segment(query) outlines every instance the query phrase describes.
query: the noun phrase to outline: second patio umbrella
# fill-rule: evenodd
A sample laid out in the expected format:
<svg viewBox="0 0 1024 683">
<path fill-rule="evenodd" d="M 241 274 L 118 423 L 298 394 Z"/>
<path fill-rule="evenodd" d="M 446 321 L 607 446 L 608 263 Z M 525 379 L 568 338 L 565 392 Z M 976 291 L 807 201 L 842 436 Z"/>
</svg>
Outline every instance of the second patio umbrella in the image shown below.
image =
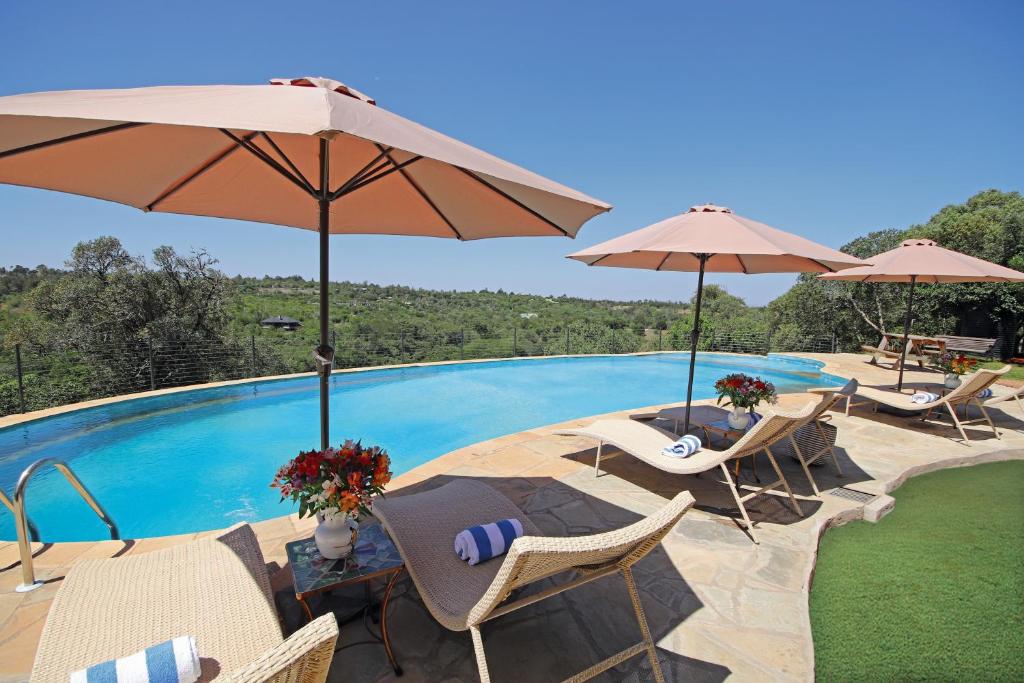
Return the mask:
<svg viewBox="0 0 1024 683">
<path fill-rule="evenodd" d="M 333 233 L 416 235 L 465 240 L 506 236 L 574 236 L 583 223 L 611 206 L 380 108 L 373 100 L 335 80 L 313 77 L 292 79 L 275 79 L 268 85 L 169 86 L 131 89 L 48 92 L 0 97 L 0 182 L 55 190 L 104 199 L 150 211 L 231 218 L 296 227 L 319 232 L 320 263 L 320 345 L 315 352 L 320 379 L 321 446 L 328 447 L 328 378 L 333 360 L 328 327 L 328 236 Z"/>
<path fill-rule="evenodd" d="M 910 284 L 904 320 L 903 341 L 900 356 L 897 390 L 901 391 L 912 315 L 914 290 L 917 283 L 1015 282 L 1024 282 L 1024 273 L 938 246 L 935 242 L 929 239 L 909 239 L 903 241 L 899 247 L 870 258 L 870 264 L 841 272 L 821 275 L 821 279 L 863 282 L 901 282 Z"/>
<path fill-rule="evenodd" d="M 705 272 L 746 273 L 829 272 L 865 264 L 862 260 L 795 235 L 734 214 L 729 208 L 708 204 L 691 207 L 687 212 L 567 256 L 590 265 L 673 271 L 698 272 L 698 281 L 694 309 L 686 405 L 683 433 L 688 432 L 697 346 L 699 338 L 702 290 Z"/>
</svg>

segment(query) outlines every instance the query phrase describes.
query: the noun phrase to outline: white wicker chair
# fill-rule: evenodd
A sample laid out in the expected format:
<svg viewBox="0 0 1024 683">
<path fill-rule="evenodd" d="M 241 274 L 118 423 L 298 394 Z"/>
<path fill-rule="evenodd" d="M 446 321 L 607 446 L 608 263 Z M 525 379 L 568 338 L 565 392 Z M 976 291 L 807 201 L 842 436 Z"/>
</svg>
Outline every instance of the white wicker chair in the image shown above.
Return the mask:
<svg viewBox="0 0 1024 683">
<path fill-rule="evenodd" d="M 647 653 L 657 682 L 665 681 L 630 567 L 654 549 L 693 503 L 692 495 L 684 491 L 652 515 L 622 529 L 593 535 L 572 537 L 541 537 L 536 527 L 510 500 L 489 486 L 472 480 L 457 480 L 433 490 L 375 501 L 373 510 L 392 537 L 427 608 L 439 623 L 453 631 L 471 631 L 481 682 L 490 680 L 480 629 L 480 624 L 531 604 L 611 574 L 620 573 L 626 583 L 642 636 L 641 642 L 611 656 L 568 679 L 572 681 L 585 681 L 636 655 Z M 527 535 L 515 540 L 505 556 L 472 566 L 458 559 L 453 549 L 455 535 L 468 526 L 514 517 L 521 522 Z M 551 576 L 574 570 L 577 577 L 507 603 L 511 591 Z"/>
<path fill-rule="evenodd" d="M 30 682 L 35 683 L 67 683 L 72 671 L 137 652 L 149 646 L 184 634 L 196 637 L 203 674 L 201 681 L 217 680 L 239 683 L 321 683 L 325 682 L 339 631 L 333 613 L 320 617 L 284 639 L 279 625 L 265 563 L 252 529 L 243 523 L 213 537 L 136 556 L 78 562 L 68 573 L 50 608 L 38 647 Z"/>
</svg>

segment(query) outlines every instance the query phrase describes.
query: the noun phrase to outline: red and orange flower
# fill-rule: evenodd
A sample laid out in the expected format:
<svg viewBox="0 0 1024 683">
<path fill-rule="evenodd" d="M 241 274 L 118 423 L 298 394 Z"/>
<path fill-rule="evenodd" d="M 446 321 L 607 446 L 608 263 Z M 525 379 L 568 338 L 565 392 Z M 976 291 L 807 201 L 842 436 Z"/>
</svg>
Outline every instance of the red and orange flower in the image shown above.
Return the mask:
<svg viewBox="0 0 1024 683">
<path fill-rule="evenodd" d="M 382 495 L 384 487 L 391 479 L 390 458 L 387 452 L 378 446 L 363 447 L 361 443 L 347 440 L 340 448 L 302 452 L 278 470 L 270 486 L 280 490 L 282 501 L 289 498 L 299 504 L 299 517 L 320 513 L 329 517 L 341 513 L 356 517 L 361 513 L 369 513 L 374 495 Z"/>
</svg>

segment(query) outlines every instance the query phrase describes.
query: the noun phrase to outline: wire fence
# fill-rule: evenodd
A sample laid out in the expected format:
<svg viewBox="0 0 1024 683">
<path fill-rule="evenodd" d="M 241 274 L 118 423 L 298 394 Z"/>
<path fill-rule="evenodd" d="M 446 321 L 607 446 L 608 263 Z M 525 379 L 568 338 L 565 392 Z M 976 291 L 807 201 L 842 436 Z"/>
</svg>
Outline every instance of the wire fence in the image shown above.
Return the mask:
<svg viewBox="0 0 1024 683">
<path fill-rule="evenodd" d="M 85 350 L 18 345 L 0 352 L 0 416 L 124 394 L 214 382 L 314 371 L 313 355 L 305 340 L 281 336 L 202 340 L 139 340 L 96 344 Z M 653 351 L 689 351 L 689 335 L 672 334 L 663 330 L 642 330 L 571 324 L 559 330 L 538 330 L 521 328 L 485 333 L 472 330 L 438 331 L 411 329 L 379 334 L 333 335 L 336 369 L 422 362 L 559 355 L 619 354 Z M 708 329 L 701 338 L 697 350 L 758 354 L 773 352 L 835 352 L 835 337 L 783 336 L 750 332 L 724 333 Z"/>
</svg>

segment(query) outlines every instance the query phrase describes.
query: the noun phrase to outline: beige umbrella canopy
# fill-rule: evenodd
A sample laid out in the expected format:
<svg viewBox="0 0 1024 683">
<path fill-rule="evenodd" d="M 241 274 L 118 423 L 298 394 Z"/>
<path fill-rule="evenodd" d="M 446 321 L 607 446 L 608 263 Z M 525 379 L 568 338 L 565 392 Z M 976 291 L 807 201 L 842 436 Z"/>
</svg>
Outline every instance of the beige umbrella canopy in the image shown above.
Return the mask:
<svg viewBox="0 0 1024 683">
<path fill-rule="evenodd" d="M 898 282 L 910 284 L 904 323 L 904 331 L 897 389 L 902 389 L 903 373 L 912 313 L 914 289 L 917 283 L 1014 282 L 1024 282 L 1023 273 L 980 259 L 938 246 L 934 241 L 927 239 L 909 239 L 903 241 L 899 247 L 870 258 L 870 265 L 853 268 L 841 272 L 821 275 L 821 279 L 863 282 Z"/>
<path fill-rule="evenodd" d="M 0 97 L 0 182 L 96 197 L 151 211 L 240 219 L 309 229 L 320 232 L 320 305 L 321 431 L 323 448 L 328 445 L 327 383 L 333 352 L 328 343 L 328 234 L 333 233 L 395 234 L 470 239 L 509 236 L 574 236 L 585 221 L 610 209 L 609 205 L 375 106 L 375 101 L 335 80 L 305 77 L 252 86 L 184 86 L 52 92 Z"/>
<path fill-rule="evenodd" d="M 581 261 L 588 265 L 693 272 L 699 272 L 691 342 L 691 352 L 684 423 L 684 434 L 688 429 L 697 344 L 700 332 L 700 313 L 704 273 L 708 271 L 734 273 L 828 272 L 865 264 L 862 260 L 800 237 L 735 214 L 727 207 L 706 204 L 691 207 L 687 212 L 572 254 L 567 257 Z"/>
</svg>

